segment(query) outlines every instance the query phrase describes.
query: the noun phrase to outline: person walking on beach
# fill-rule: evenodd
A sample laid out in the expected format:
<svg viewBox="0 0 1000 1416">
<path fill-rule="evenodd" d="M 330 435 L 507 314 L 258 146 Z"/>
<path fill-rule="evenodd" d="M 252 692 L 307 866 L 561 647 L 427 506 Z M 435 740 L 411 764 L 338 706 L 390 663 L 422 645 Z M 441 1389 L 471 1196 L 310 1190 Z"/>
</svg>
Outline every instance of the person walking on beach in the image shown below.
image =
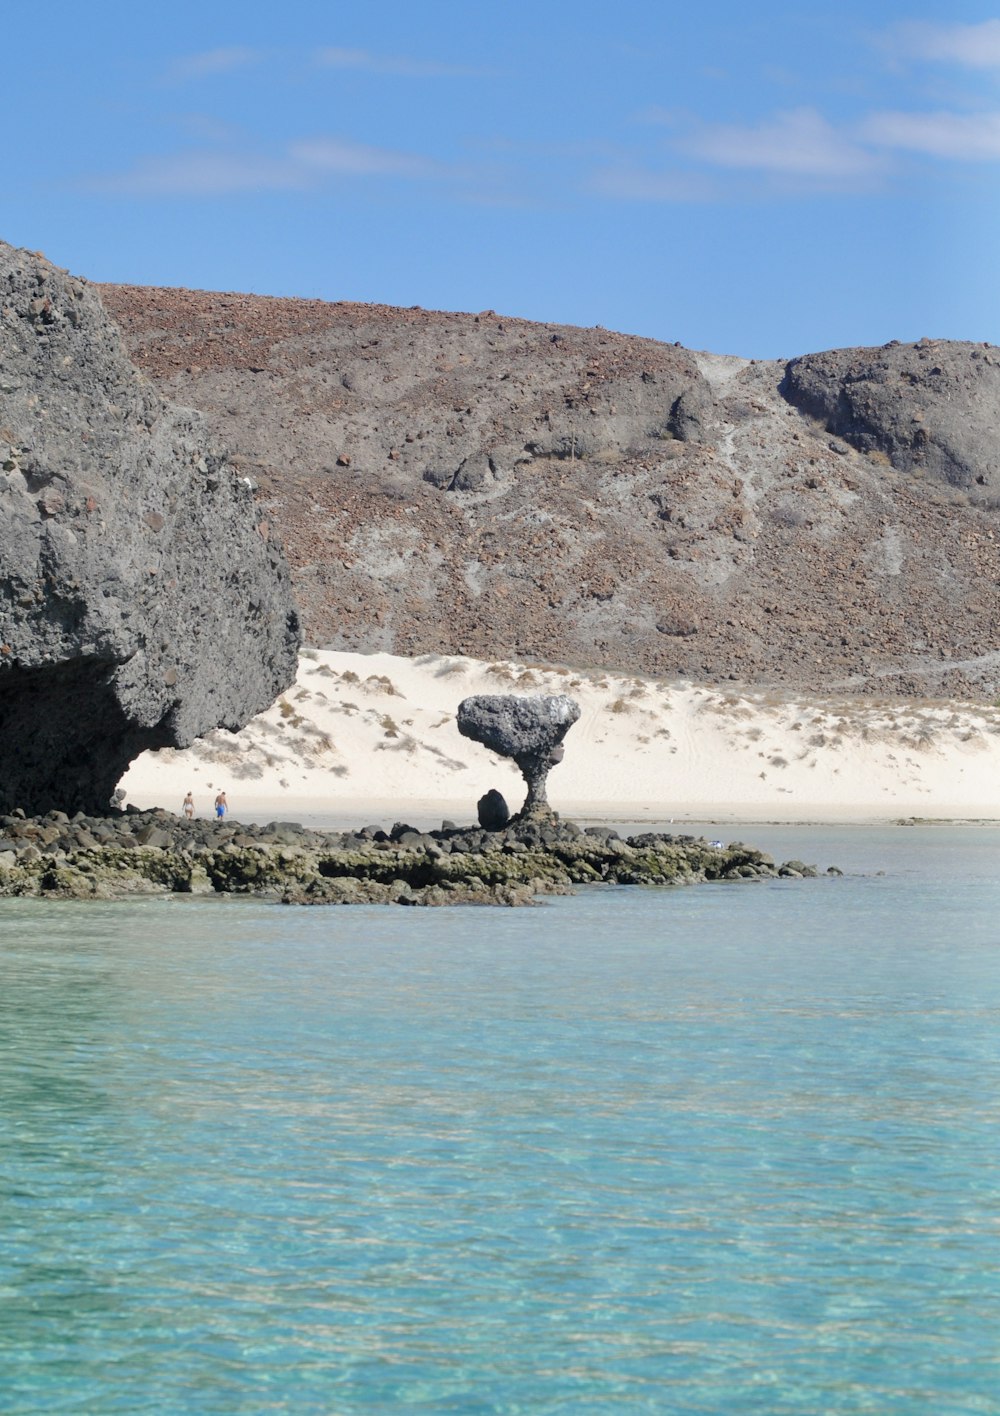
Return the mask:
<svg viewBox="0 0 1000 1416">
<path fill-rule="evenodd" d="M 193 819 L 195 808 L 192 791 L 188 791 L 185 797 L 182 805 L 182 809 L 184 817 L 189 820 Z"/>
<path fill-rule="evenodd" d="M 215 813 L 217 820 L 221 820 L 228 810 L 228 803 L 226 797 L 225 791 L 220 790 L 215 800 Z"/>
</svg>

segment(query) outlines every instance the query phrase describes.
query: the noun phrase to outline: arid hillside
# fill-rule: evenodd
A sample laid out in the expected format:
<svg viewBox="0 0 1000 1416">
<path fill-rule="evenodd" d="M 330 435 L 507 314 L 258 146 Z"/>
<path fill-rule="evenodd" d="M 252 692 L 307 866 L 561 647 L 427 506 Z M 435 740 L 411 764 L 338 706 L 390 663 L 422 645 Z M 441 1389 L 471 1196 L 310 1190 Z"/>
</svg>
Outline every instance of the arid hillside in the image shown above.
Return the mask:
<svg viewBox="0 0 1000 1416">
<path fill-rule="evenodd" d="M 136 361 L 166 397 L 201 410 L 239 468 L 250 477 L 291 562 L 307 640 L 320 647 L 517 658 L 818 692 L 994 698 L 1000 690 L 1000 456 L 1000 349 L 940 341 L 811 355 L 787 365 L 700 353 L 608 331 L 534 324 L 503 317 L 104 285 L 99 291 Z"/>
</svg>

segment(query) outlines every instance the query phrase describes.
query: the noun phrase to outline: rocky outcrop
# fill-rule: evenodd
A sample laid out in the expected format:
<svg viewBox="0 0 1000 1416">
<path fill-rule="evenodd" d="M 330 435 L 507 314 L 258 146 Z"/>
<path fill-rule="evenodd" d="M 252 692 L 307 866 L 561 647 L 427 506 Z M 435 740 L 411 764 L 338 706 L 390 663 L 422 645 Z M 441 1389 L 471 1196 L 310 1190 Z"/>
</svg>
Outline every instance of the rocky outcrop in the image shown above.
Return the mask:
<svg viewBox="0 0 1000 1416">
<path fill-rule="evenodd" d="M 790 362 L 780 389 L 786 398 L 800 410 L 822 421 L 827 431 L 846 440 L 861 453 L 883 453 L 897 470 L 921 473 L 995 502 L 1000 480 L 1000 447 L 996 433 L 1000 422 L 1000 350 L 987 345 L 925 339 L 915 344 L 891 343 L 879 348 L 843 349 L 808 355 Z"/>
<path fill-rule="evenodd" d="M 563 741 L 569 729 L 580 717 L 579 705 L 566 694 L 529 696 L 503 695 L 477 695 L 466 698 L 458 705 L 457 726 L 462 736 L 482 744 L 495 753 L 515 761 L 527 784 L 527 795 L 520 814 L 521 819 L 551 814 L 545 788 L 548 771 L 563 758 Z"/>
<path fill-rule="evenodd" d="M 529 904 L 536 895 L 570 893 L 574 884 L 670 884 L 816 876 L 817 868 L 795 861 L 777 867 L 771 857 L 738 842 L 725 846 L 689 836 L 646 833 L 624 839 L 604 826 L 582 829 L 573 822 L 517 821 L 501 832 L 448 826 L 427 833 L 397 822 L 389 832 L 369 826 L 353 832 L 316 832 L 289 821 L 259 825 L 182 820 L 164 811 L 128 812 L 109 818 L 52 812 L 36 819 L 0 814 L 0 897 L 107 899 L 136 894 L 248 894 L 280 899 L 291 904 L 393 903 L 402 905 Z"/>
<path fill-rule="evenodd" d="M 184 745 L 214 726 L 240 727 L 294 678 L 299 632 L 287 568 L 266 519 L 256 513 L 251 490 L 207 443 L 200 414 L 167 405 L 132 365 L 94 290 L 34 255 L 0 243 L 0 809 L 103 809 L 131 759 L 147 748 Z"/>
</svg>

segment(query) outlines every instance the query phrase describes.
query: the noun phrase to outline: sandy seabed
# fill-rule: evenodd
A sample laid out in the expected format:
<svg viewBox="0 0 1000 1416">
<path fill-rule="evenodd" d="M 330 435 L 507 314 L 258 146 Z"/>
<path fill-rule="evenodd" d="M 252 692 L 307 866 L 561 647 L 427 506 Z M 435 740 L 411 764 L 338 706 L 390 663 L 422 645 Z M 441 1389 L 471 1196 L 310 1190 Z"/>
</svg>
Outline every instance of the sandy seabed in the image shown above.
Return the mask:
<svg viewBox="0 0 1000 1416">
<path fill-rule="evenodd" d="M 209 815 L 216 792 L 225 788 L 233 816 L 259 820 L 273 817 L 348 825 L 406 820 L 424 828 L 445 818 L 473 821 L 478 796 L 496 786 L 516 811 L 525 786 L 515 766 L 460 736 L 454 718 L 459 701 L 470 694 L 567 692 L 581 705 L 581 718 L 567 736 L 565 761 L 549 775 L 549 801 L 562 815 L 587 820 L 762 822 L 876 822 L 910 817 L 1000 821 L 1000 708 L 956 702 L 805 698 L 510 662 L 489 664 L 464 657 L 429 655 L 413 658 L 304 649 L 296 683 L 238 734 L 216 729 L 188 749 L 143 753 L 121 781 L 129 802 L 141 808 L 160 806 L 179 812 L 185 791 L 193 791 L 198 815 Z"/>
</svg>

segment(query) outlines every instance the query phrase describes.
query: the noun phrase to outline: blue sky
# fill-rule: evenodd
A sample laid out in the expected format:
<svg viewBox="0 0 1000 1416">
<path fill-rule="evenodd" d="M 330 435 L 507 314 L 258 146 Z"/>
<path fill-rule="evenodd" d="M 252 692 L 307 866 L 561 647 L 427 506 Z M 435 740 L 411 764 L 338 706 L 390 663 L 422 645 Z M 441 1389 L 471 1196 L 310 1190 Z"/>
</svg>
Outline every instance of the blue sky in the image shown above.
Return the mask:
<svg viewBox="0 0 1000 1416">
<path fill-rule="evenodd" d="M 743 356 L 784 357 L 823 347 L 943 336 L 1000 342 L 1000 3 L 809 3 L 647 0 L 361 0 L 327 3 L 185 0 L 154 6 L 41 2 L 5 13 L 0 235 L 91 278 L 503 313 L 612 328 Z"/>
</svg>

